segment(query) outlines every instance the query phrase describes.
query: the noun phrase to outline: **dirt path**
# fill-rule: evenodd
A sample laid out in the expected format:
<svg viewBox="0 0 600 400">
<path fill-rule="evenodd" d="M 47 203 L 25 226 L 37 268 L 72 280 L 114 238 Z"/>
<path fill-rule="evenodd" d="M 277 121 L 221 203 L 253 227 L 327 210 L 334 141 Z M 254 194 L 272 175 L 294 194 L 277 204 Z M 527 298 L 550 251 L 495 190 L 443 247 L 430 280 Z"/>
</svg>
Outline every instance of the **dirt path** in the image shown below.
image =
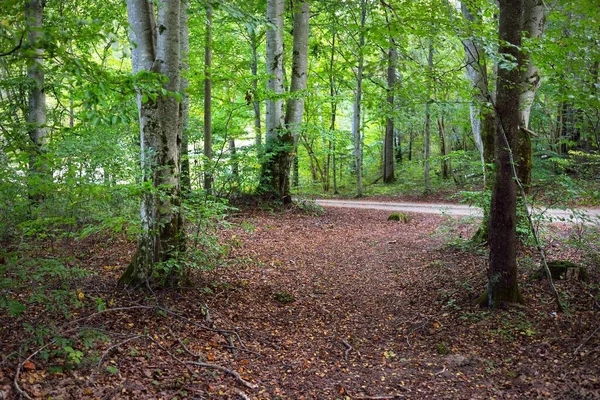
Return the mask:
<svg viewBox="0 0 600 400">
<path fill-rule="evenodd" d="M 35 370 L 22 371 L 20 385 L 36 398 L 151 399 L 243 399 L 262 400 L 447 399 L 600 398 L 600 339 L 595 299 L 581 282 L 557 281 L 558 288 L 570 302 L 569 313 L 556 316 L 546 282 L 527 279 L 537 267 L 532 260 L 521 264 L 521 288 L 528 305 L 494 313 L 474 307 L 473 301 L 485 288 L 487 263 L 485 253 L 461 250 L 459 237 L 469 237 L 473 226 L 430 214 L 414 214 L 408 223 L 388 221 L 389 210 L 329 208 L 321 216 L 290 212 L 246 211 L 230 219 L 232 226 L 219 232 L 219 239 L 230 251 L 214 270 L 195 272 L 186 290 L 155 292 L 156 299 L 143 291 L 125 291 L 115 283 L 136 245 L 125 242 L 84 247 L 101 258 L 81 256 L 87 264 L 91 259 L 98 274 L 80 287 L 87 297 L 97 292 L 113 310 L 84 320 L 113 334 L 113 341 L 101 345 L 102 365 L 93 376 L 84 368 L 47 373 L 56 361 L 34 358 Z M 11 391 L 14 366 L 0 364 L 0 392 L 17 395 Z M 0 348 L 9 349 L 21 336 L 16 329 L 0 327 Z M 245 385 L 222 370 L 197 366 L 198 361 L 226 368 L 252 384 Z M 568 226 L 550 227 L 555 238 L 565 237 Z M 548 257 L 561 257 L 558 241 L 549 246 Z M 128 309 L 142 304 L 157 304 L 164 308 Z M 598 271 L 591 271 L 592 282 L 598 282 Z"/>
<path fill-rule="evenodd" d="M 362 201 L 356 200 L 336 200 L 316 199 L 315 203 L 324 207 L 337 207 L 361 209 L 368 209 L 390 211 L 411 212 L 423 214 L 428 214 L 458 216 L 465 216 L 482 217 L 482 212 L 481 208 L 460 204 L 411 203 L 405 202 L 400 203 L 392 202 Z M 555 222 L 563 222 L 578 223 L 583 222 L 587 224 L 597 224 L 600 220 L 600 209 L 580 208 L 571 210 L 535 208 L 536 215 L 541 215 Z"/>
</svg>

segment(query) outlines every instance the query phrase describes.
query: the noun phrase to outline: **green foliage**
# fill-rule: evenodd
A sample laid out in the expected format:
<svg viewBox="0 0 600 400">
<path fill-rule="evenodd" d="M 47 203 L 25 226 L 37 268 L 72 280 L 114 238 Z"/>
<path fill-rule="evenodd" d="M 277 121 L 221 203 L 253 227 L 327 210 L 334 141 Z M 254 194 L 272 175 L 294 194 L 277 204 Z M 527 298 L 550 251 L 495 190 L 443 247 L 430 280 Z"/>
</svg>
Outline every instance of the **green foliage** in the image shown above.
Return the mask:
<svg viewBox="0 0 600 400">
<path fill-rule="evenodd" d="M 183 206 L 183 216 L 188 226 L 188 247 L 185 252 L 178 257 L 176 262 L 184 268 L 199 269 L 211 269 L 215 267 L 220 259 L 226 252 L 227 247 L 219 241 L 218 235 L 218 231 L 230 225 L 226 219 L 227 213 L 233 210 L 225 201 L 208 196 L 205 192 L 197 191 L 199 192 L 192 192 L 185 200 Z"/>
</svg>

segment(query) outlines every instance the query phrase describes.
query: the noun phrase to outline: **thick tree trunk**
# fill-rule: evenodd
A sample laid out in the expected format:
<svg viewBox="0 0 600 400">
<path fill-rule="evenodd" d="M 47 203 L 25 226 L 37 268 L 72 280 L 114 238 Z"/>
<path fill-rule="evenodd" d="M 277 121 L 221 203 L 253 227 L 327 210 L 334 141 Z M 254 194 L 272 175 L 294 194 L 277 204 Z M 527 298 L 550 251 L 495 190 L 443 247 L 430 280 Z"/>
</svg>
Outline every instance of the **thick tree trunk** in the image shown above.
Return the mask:
<svg viewBox="0 0 600 400">
<path fill-rule="evenodd" d="M 182 126 L 180 122 L 180 104 L 174 97 L 159 94 L 154 101 L 149 95 L 145 103 L 141 91 L 137 100 L 138 104 L 141 140 L 141 162 L 143 174 L 143 181 L 152 185 L 152 189 L 143 194 L 141 209 L 142 231 L 139 238 L 135 255 L 119 281 L 123 284 L 136 286 L 156 284 L 163 285 L 175 284 L 181 276 L 182 270 L 172 266 L 167 267 L 166 262 L 176 257 L 184 248 L 184 235 L 180 210 L 181 195 L 180 178 L 180 153 L 182 137 Z M 132 64 L 134 75 L 144 70 L 164 74 L 168 79 L 163 86 L 166 91 L 175 92 L 180 89 L 180 0 L 164 0 L 158 11 L 158 25 L 156 21 L 152 3 L 145 0 L 127 0 L 128 19 L 131 27 L 132 51 Z"/>
<path fill-rule="evenodd" d="M 296 0 L 292 3 L 294 7 L 292 71 L 290 91 L 291 96 L 287 103 L 285 118 L 285 125 L 286 129 L 282 139 L 285 146 L 293 145 L 292 151 L 284 150 L 279 154 L 278 158 L 280 175 L 279 180 L 279 195 L 284 204 L 288 204 L 292 201 L 289 184 L 290 168 L 290 163 L 295 155 L 299 135 L 301 131 L 305 100 L 302 92 L 306 90 L 308 73 L 308 59 L 309 11 L 310 3 L 306 0 Z"/>
<path fill-rule="evenodd" d="M 26 116 L 27 129 L 32 145 L 29 154 L 29 197 L 34 202 L 42 202 L 44 194 L 43 184 L 45 180 L 49 179 L 47 162 L 45 156 L 47 140 L 46 113 L 45 81 L 43 56 L 44 52 L 40 45 L 41 31 L 43 24 L 43 13 L 45 0 L 26 0 L 25 5 L 25 13 L 28 30 L 27 42 L 30 48 L 28 55 L 31 59 L 28 63 L 27 70 L 27 77 L 29 82 L 28 105 Z"/>
<path fill-rule="evenodd" d="M 521 92 L 519 99 L 520 103 L 519 116 L 521 127 L 518 143 L 517 166 L 518 176 L 527 194 L 531 185 L 532 162 L 532 150 L 531 135 L 529 129 L 529 122 L 532 105 L 537 91 L 541 83 L 540 73 L 538 68 L 532 62 L 530 52 L 523 52 L 523 68 L 521 72 L 520 81 Z M 524 0 L 523 21 L 523 31 L 526 36 L 531 39 L 538 39 L 542 37 L 545 27 L 545 6 L 543 0 Z"/>
<path fill-rule="evenodd" d="M 366 0 L 361 0 L 361 14 L 359 40 L 357 76 L 357 83 L 353 108 L 352 123 L 351 127 L 354 144 L 354 159 L 356 171 L 356 196 L 360 198 L 363 194 L 363 175 L 362 171 L 363 157 L 363 137 L 361 127 L 361 112 L 362 90 L 362 83 L 364 71 L 364 58 L 365 28 L 367 9 Z"/>
<path fill-rule="evenodd" d="M 213 12 L 212 5 L 209 1 L 206 6 L 206 30 L 205 43 L 204 66 L 204 152 L 205 160 L 204 183 L 204 188 L 208 193 L 212 193 L 212 182 L 213 178 L 212 173 L 213 166 L 212 165 L 212 69 L 212 32 Z"/>
<path fill-rule="evenodd" d="M 520 74 L 519 67 L 515 65 L 512 69 L 500 68 L 498 73 L 496 110 L 497 114 L 496 155 L 497 172 L 492 197 L 490 220 L 490 264 L 488 276 L 487 305 L 492 309 L 504 302 L 521 302 L 522 298 L 519 291 L 517 276 L 516 249 L 516 209 L 517 205 L 513 155 L 516 149 L 519 130 L 519 114 Z M 500 0 L 499 32 L 500 46 L 500 55 L 520 62 L 521 55 L 519 49 L 521 42 L 521 20 L 523 0 Z"/>
<path fill-rule="evenodd" d="M 269 196 L 281 201 L 280 194 L 285 191 L 284 183 L 280 178 L 282 174 L 280 160 L 280 153 L 291 152 L 293 143 L 288 143 L 288 149 L 281 140 L 285 132 L 285 126 L 282 95 L 284 91 L 283 82 L 283 24 L 284 0 L 267 0 L 267 19 L 271 25 L 266 31 L 266 71 L 268 76 L 267 85 L 266 118 L 266 135 L 265 152 L 261 174 L 261 189 Z"/>
<path fill-rule="evenodd" d="M 396 78 L 396 67 L 397 55 L 394 43 L 391 41 L 388 55 L 387 88 L 388 115 L 386 118 L 386 127 L 384 143 L 383 183 L 391 183 L 395 180 L 394 171 L 394 164 L 395 160 L 394 153 L 394 120 L 393 116 L 394 108 L 394 89 Z"/>
</svg>

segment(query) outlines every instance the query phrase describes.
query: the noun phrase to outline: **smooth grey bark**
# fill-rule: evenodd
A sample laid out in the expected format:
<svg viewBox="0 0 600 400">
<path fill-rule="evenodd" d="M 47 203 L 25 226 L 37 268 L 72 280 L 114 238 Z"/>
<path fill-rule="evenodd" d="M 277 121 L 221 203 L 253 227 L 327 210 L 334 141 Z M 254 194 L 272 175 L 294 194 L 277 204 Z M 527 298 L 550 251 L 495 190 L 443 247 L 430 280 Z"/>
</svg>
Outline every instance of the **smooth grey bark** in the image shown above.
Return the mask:
<svg viewBox="0 0 600 400">
<path fill-rule="evenodd" d="M 431 191 L 430 176 L 430 148 L 431 126 L 431 105 L 432 101 L 433 71 L 433 40 L 431 39 L 428 46 L 427 66 L 428 72 L 428 87 L 427 100 L 425 105 L 424 144 L 424 180 L 425 192 L 427 193 Z"/>
<path fill-rule="evenodd" d="M 279 197 L 282 191 L 281 173 L 278 155 L 284 150 L 282 145 L 281 136 L 285 134 L 285 126 L 282 94 L 284 93 L 283 80 L 283 30 L 284 0 L 267 0 L 267 19 L 271 25 L 266 31 L 266 71 L 268 76 L 267 83 L 266 118 L 266 131 L 265 152 L 261 174 L 261 190 L 268 196 L 281 200 Z"/>
<path fill-rule="evenodd" d="M 184 0 L 181 4 L 180 17 L 180 42 L 181 64 L 181 80 L 180 91 L 182 95 L 181 108 L 182 141 L 181 146 L 181 185 L 183 193 L 188 193 L 192 190 L 190 173 L 189 152 L 189 114 L 190 100 L 187 92 L 189 85 L 189 31 L 188 22 L 189 18 L 188 11 L 188 2 Z"/>
<path fill-rule="evenodd" d="M 44 62 L 43 60 L 44 50 L 40 43 L 43 24 L 43 13 L 45 4 L 45 0 L 30 0 L 25 2 L 25 13 L 27 28 L 27 43 L 30 47 L 27 67 L 28 89 L 28 106 L 25 118 L 27 125 L 27 129 L 32 145 L 29 155 L 29 195 L 31 200 L 38 202 L 43 199 L 43 191 L 41 187 L 43 180 L 47 179 L 47 166 L 44 156 L 47 143 L 46 108 Z"/>
<path fill-rule="evenodd" d="M 280 195 L 284 203 L 291 203 L 291 197 L 289 185 L 290 167 L 290 163 L 295 156 L 299 135 L 301 131 L 305 105 L 304 92 L 307 86 L 308 70 L 308 47 L 310 4 L 308 0 L 296 0 L 292 3 L 294 8 L 293 13 L 293 46 L 290 97 L 286 105 L 285 123 L 286 131 L 283 138 L 284 145 L 289 145 L 290 141 L 293 143 L 293 151 L 281 153 L 280 180 Z"/>
<path fill-rule="evenodd" d="M 137 102 L 139 114 L 141 153 L 141 162 L 144 183 L 150 184 L 152 188 L 143 194 L 141 205 L 142 232 L 139 237 L 135 255 L 118 282 L 127 285 L 171 285 L 176 283 L 181 276 L 182 270 L 175 268 L 157 268 L 158 265 L 174 258 L 184 249 L 184 235 L 180 210 L 181 200 L 181 188 L 180 183 L 182 128 L 180 121 L 180 103 L 174 96 L 158 93 L 154 96 L 145 96 L 138 90 Z M 128 19 L 131 28 L 132 52 L 132 67 L 134 75 L 144 71 L 163 74 L 168 78 L 162 87 L 167 91 L 172 93 L 180 90 L 180 0 L 164 0 L 158 10 L 158 24 L 155 18 L 153 2 L 146 0 L 127 0 Z"/>
<path fill-rule="evenodd" d="M 204 121 L 203 125 L 204 129 L 204 154 L 205 158 L 204 175 L 204 189 L 210 194 L 212 190 L 212 182 L 213 178 L 212 173 L 212 88 L 212 35 L 213 13 L 212 5 L 209 1 L 206 6 L 206 28 L 204 62 Z"/>
<path fill-rule="evenodd" d="M 363 158 L 363 136 L 361 130 L 361 112 L 362 90 L 362 84 L 364 72 L 364 56 L 365 34 L 365 27 L 367 11 L 367 7 L 366 0 L 361 0 L 360 32 L 359 33 L 358 64 L 356 72 L 356 87 L 351 127 L 354 144 L 354 156 L 356 172 L 356 196 L 360 198 L 363 194 L 363 176 L 362 172 Z"/>
<path fill-rule="evenodd" d="M 516 234 L 516 211 L 517 205 L 515 177 L 513 173 L 514 154 L 516 153 L 520 121 L 519 109 L 520 79 L 521 37 L 523 0 L 500 0 L 499 31 L 499 55 L 516 61 L 518 65 L 508 69 L 506 67 L 498 69 L 497 86 L 496 113 L 497 125 L 495 146 L 496 166 L 496 174 L 492 196 L 490 219 L 490 260 L 488 276 L 487 296 L 482 299 L 490 308 L 494 308 L 505 302 L 523 302 L 518 288 L 516 254 L 517 241 Z"/>
<path fill-rule="evenodd" d="M 337 33 L 335 20 L 332 20 L 332 40 L 329 67 L 329 90 L 331 111 L 330 118 L 330 131 L 329 146 L 328 163 L 331 156 L 331 160 L 333 173 L 332 180 L 333 178 L 333 188 L 334 194 L 338 194 L 337 179 L 336 141 L 335 138 L 336 127 L 337 105 L 338 102 L 336 98 L 337 92 L 334 70 L 336 45 L 336 37 Z M 327 184 L 326 191 L 329 190 L 329 174 L 327 177 Z"/>
<path fill-rule="evenodd" d="M 495 123 L 495 119 L 493 111 L 488 105 L 492 100 L 492 94 L 489 87 L 489 80 L 487 71 L 486 54 L 482 44 L 474 37 L 468 37 L 462 41 L 465 52 L 466 62 L 466 74 L 474 91 L 473 100 L 470 105 L 470 115 L 472 131 L 475 143 L 480 155 L 483 174 L 483 182 L 485 188 L 487 175 L 486 164 L 493 163 L 493 128 Z M 461 10 L 464 18 L 471 23 L 475 21 L 475 17 L 464 1 L 461 5 Z"/>
<path fill-rule="evenodd" d="M 395 108 L 394 105 L 394 89 L 396 78 L 396 70 L 397 54 L 393 40 L 391 40 L 390 47 L 388 52 L 387 89 L 388 117 L 386 117 L 386 126 L 384 142 L 383 183 L 391 183 L 395 180 L 394 173 L 394 165 L 395 161 L 394 152 L 394 122 L 393 113 Z"/>
<path fill-rule="evenodd" d="M 529 124 L 531 109 L 536 93 L 540 86 L 541 82 L 540 72 L 536 65 L 532 61 L 530 51 L 525 51 L 522 55 L 523 66 L 520 76 L 520 84 L 521 92 L 519 98 L 520 105 L 519 114 L 519 118 L 521 126 L 518 143 L 517 169 L 519 178 L 527 193 L 531 184 L 532 162 L 532 155 L 531 132 L 529 129 Z M 545 27 L 545 6 L 543 0 L 525 0 L 523 12 L 523 31 L 526 38 L 533 39 L 538 39 L 542 37 Z"/>
</svg>

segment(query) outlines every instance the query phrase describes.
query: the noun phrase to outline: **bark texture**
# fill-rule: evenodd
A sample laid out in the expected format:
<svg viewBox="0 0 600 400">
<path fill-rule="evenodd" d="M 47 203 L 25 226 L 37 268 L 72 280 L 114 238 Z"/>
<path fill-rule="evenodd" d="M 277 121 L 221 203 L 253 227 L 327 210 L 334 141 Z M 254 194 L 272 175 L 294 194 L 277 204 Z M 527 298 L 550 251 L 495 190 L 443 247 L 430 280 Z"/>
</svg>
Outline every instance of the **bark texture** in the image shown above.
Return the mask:
<svg viewBox="0 0 600 400">
<path fill-rule="evenodd" d="M 486 55 L 483 47 L 473 35 L 463 40 L 463 46 L 465 50 L 466 64 L 466 73 L 469 80 L 474 91 L 473 101 L 470 105 L 470 111 L 471 125 L 475 143 L 480 155 L 485 187 L 487 175 L 491 172 L 485 167 L 494 162 L 494 151 L 495 119 L 493 110 L 488 104 L 493 101 L 492 94 L 489 87 L 489 80 L 487 69 Z M 464 1 L 461 5 L 461 10 L 464 18 L 471 23 L 475 21 L 475 16 Z"/>
<path fill-rule="evenodd" d="M 266 117 L 266 132 L 265 151 L 262 168 L 261 179 L 261 188 L 267 196 L 281 200 L 280 196 L 284 188 L 283 184 L 281 166 L 278 159 L 278 155 L 285 151 L 290 151 L 283 143 L 281 139 L 285 133 L 284 106 L 282 96 L 284 92 L 283 81 L 283 24 L 284 0 L 267 0 L 267 19 L 271 25 L 266 31 L 266 71 L 268 75 L 267 86 Z"/>
<path fill-rule="evenodd" d="M 286 204 L 291 202 L 291 197 L 289 183 L 290 169 L 291 161 L 296 158 L 295 149 L 297 148 L 298 138 L 301 131 L 305 105 L 304 92 L 307 86 L 308 70 L 308 45 L 309 27 L 310 5 L 309 1 L 303 0 L 296 0 L 292 3 L 294 8 L 293 38 L 292 72 L 290 90 L 290 98 L 287 102 L 286 108 L 285 121 L 286 130 L 282 139 L 286 147 L 293 142 L 293 150 L 290 152 L 283 152 L 279 157 L 280 169 L 282 176 L 280 176 L 280 196 Z"/>
<path fill-rule="evenodd" d="M 397 54 L 393 40 L 391 43 L 388 54 L 387 89 L 388 114 L 386 118 L 386 128 L 384 142 L 383 183 L 391 183 L 395 180 L 394 171 L 395 158 L 394 155 L 394 120 L 393 116 L 394 108 L 394 89 L 396 78 L 396 70 Z"/>
<path fill-rule="evenodd" d="M 430 40 L 428 48 L 428 55 L 427 59 L 428 63 L 428 89 L 427 98 L 425 106 L 424 143 L 424 180 L 425 192 L 427 193 L 431 191 L 430 176 L 430 148 L 431 126 L 431 109 L 433 86 L 433 51 L 434 53 L 433 44 L 433 40 Z"/>
<path fill-rule="evenodd" d="M 48 167 L 44 158 L 47 141 L 45 84 L 44 65 L 43 58 L 44 50 L 40 42 L 43 25 L 43 13 L 45 5 L 45 0 L 31 0 L 25 2 L 25 14 L 28 31 L 27 42 L 30 47 L 28 58 L 27 72 L 28 84 L 28 109 L 25 117 L 27 125 L 28 134 L 32 145 L 29 154 L 29 197 L 35 202 L 41 201 L 43 197 L 43 180 L 48 179 L 47 172 Z"/>
<path fill-rule="evenodd" d="M 181 104 L 181 118 L 182 132 L 181 155 L 181 185 L 183 193 L 188 193 L 192 191 L 190 173 L 189 152 L 188 148 L 189 142 L 189 105 L 190 107 L 189 95 L 187 92 L 189 85 L 189 53 L 188 2 L 182 2 L 180 13 L 180 44 L 181 72 L 180 91 L 183 97 Z"/>
<path fill-rule="evenodd" d="M 520 103 L 519 116 L 521 127 L 518 144 L 518 158 L 517 162 L 518 170 L 518 176 L 527 193 L 531 183 L 532 163 L 532 153 L 531 132 L 529 129 L 529 122 L 532 106 L 536 93 L 540 86 L 541 81 L 540 72 L 536 65 L 532 61 L 530 51 L 525 51 L 522 56 L 523 58 L 523 67 L 521 73 L 520 80 L 521 92 L 519 98 Z M 545 6 L 543 0 L 524 0 L 523 19 L 523 31 L 525 36 L 530 39 L 538 39 L 542 37 L 545 27 Z"/>
<path fill-rule="evenodd" d="M 354 144 L 354 160 L 356 171 L 356 196 L 360 198 L 363 194 L 363 175 L 362 171 L 363 157 L 363 138 L 361 126 L 361 112 L 362 90 L 362 83 L 364 72 L 364 60 L 365 30 L 367 7 L 366 0 L 361 0 L 361 7 L 360 28 L 359 37 L 358 62 L 356 73 L 357 80 L 351 127 Z"/>
<path fill-rule="evenodd" d="M 206 6 L 206 32 L 205 43 L 204 66 L 204 72 L 205 76 L 204 81 L 204 152 L 205 159 L 204 176 L 204 189 L 210 194 L 212 190 L 212 128 L 212 74 L 211 70 L 212 64 L 212 33 L 213 11 L 211 3 L 209 1 Z"/>
<path fill-rule="evenodd" d="M 154 98 L 138 93 L 138 103 L 140 130 L 141 162 L 144 183 L 151 187 L 143 194 L 141 208 L 142 232 L 139 237 L 136 252 L 130 264 L 120 279 L 121 284 L 138 286 L 143 285 L 171 285 L 176 283 L 181 276 L 181 269 L 170 263 L 184 247 L 184 238 L 180 208 L 181 197 L 180 176 L 180 152 L 182 140 L 182 125 L 180 121 L 180 102 L 173 96 L 160 94 Z M 180 0 L 164 0 L 158 10 L 158 24 L 155 18 L 153 2 L 145 0 L 127 0 L 128 19 L 131 27 L 132 53 L 132 64 L 134 75 L 144 71 L 164 74 L 168 79 L 162 88 L 169 92 L 177 92 L 180 88 Z"/>
<path fill-rule="evenodd" d="M 490 308 L 494 308 L 505 302 L 522 302 L 517 279 L 516 246 L 516 211 L 517 205 L 513 155 L 516 149 L 519 130 L 519 114 L 520 74 L 518 65 L 509 69 L 499 68 L 498 73 L 496 111 L 497 119 L 497 130 L 495 146 L 497 172 L 492 197 L 490 220 L 490 264 L 488 276 L 487 304 Z M 521 44 L 521 20 L 523 0 L 501 0 L 499 22 L 500 55 L 508 59 L 519 62 L 521 56 L 519 48 Z"/>
</svg>

